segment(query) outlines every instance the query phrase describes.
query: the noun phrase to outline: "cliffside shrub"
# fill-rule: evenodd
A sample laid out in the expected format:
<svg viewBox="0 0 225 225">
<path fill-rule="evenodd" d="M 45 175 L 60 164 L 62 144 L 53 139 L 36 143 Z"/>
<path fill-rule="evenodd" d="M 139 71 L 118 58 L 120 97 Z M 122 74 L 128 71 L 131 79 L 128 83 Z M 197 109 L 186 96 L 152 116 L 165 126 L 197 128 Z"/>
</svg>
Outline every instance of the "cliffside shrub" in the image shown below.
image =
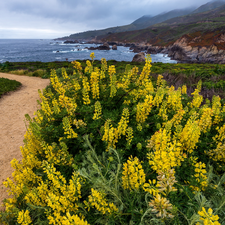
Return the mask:
<svg viewBox="0 0 225 225">
<path fill-rule="evenodd" d="M 138 71 L 137 67 L 127 66 L 123 74 L 117 74 L 115 65 L 108 66 L 106 60 L 102 59 L 100 68 L 94 66 L 94 54 L 91 53 L 91 61 L 87 60 L 85 68 L 77 61 L 72 62 L 74 69 L 73 75 L 68 76 L 65 69 L 61 70 L 60 78 L 53 69 L 51 73 L 51 84 L 45 91 L 39 92 L 41 99 L 41 109 L 36 112 L 36 116 L 33 120 L 27 115 L 29 126 L 25 136 L 24 145 L 21 149 L 23 157 L 22 161 L 13 160 L 12 165 L 15 170 L 13 174 L 13 180 L 8 179 L 4 184 L 8 188 L 10 196 L 5 202 L 6 211 L 0 214 L 1 221 L 5 224 L 136 224 L 225 224 L 225 191 L 224 187 L 225 177 L 225 157 L 224 150 L 225 126 L 224 122 L 225 108 L 222 104 L 219 96 L 214 96 L 211 103 L 208 99 L 203 104 L 203 98 L 200 94 L 202 82 L 199 82 L 191 98 L 186 95 L 186 86 L 179 87 L 176 91 L 173 86 L 168 87 L 161 74 L 154 83 L 151 78 L 151 60 L 148 55 L 142 71 Z"/>
</svg>

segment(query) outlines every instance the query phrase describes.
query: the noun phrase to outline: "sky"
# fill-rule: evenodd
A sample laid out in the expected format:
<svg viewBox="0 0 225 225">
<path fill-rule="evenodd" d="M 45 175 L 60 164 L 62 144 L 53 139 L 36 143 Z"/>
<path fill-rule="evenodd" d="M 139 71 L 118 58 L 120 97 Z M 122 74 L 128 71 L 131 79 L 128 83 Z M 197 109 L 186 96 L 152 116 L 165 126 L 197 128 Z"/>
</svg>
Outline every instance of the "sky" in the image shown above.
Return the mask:
<svg viewBox="0 0 225 225">
<path fill-rule="evenodd" d="M 154 16 L 160 13 L 169 11 L 175 9 L 180 9 L 195 6 L 197 7 L 210 1 L 211 0 L 190 0 L 186 1 L 178 0 L 2 0 L 0 4 L 0 39 L 52 39 L 60 37 L 68 36 L 75 33 L 91 30 L 95 30 L 130 24 L 135 20 L 145 15 L 149 15 Z"/>
</svg>

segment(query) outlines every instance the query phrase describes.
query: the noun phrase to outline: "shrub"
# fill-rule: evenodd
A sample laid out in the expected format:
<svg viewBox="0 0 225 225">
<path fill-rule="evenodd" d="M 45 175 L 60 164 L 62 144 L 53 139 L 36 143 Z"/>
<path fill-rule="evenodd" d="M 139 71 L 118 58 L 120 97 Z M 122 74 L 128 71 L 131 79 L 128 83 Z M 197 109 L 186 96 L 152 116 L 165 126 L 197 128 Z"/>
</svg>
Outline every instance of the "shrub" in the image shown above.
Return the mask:
<svg viewBox="0 0 225 225">
<path fill-rule="evenodd" d="M 173 86 L 168 87 L 160 74 L 154 83 L 150 78 L 151 60 L 148 55 L 143 69 L 139 74 L 136 67 L 127 66 L 123 74 L 117 74 L 115 66 L 108 66 L 106 60 L 102 59 L 101 68 L 93 67 L 94 55 L 91 54 L 92 61 L 87 60 L 85 69 L 76 61 L 72 62 L 75 74 L 69 77 L 64 68 L 60 79 L 52 69 L 51 78 L 51 86 L 43 92 L 39 92 L 41 99 L 41 109 L 36 112 L 36 117 L 32 120 L 27 116 L 30 125 L 25 136 L 25 146 L 20 148 L 24 159 L 20 162 L 14 159 L 11 164 L 15 170 L 12 180 L 8 179 L 5 184 L 13 196 L 5 201 L 6 211 L 1 214 L 2 221 L 9 224 L 76 224 L 201 224 L 208 222 L 218 224 L 223 222 L 225 207 L 225 192 L 224 188 L 225 176 L 224 131 L 225 133 L 224 117 L 225 107 L 221 105 L 220 97 L 216 96 L 211 101 L 207 100 L 203 105 L 203 97 L 199 94 L 202 86 L 200 81 L 190 99 L 186 93 L 186 85 L 175 90 Z"/>
<path fill-rule="evenodd" d="M 8 92 L 16 90 L 16 89 L 22 85 L 20 82 L 14 80 L 10 80 L 5 78 L 0 78 L 0 96 Z"/>
</svg>

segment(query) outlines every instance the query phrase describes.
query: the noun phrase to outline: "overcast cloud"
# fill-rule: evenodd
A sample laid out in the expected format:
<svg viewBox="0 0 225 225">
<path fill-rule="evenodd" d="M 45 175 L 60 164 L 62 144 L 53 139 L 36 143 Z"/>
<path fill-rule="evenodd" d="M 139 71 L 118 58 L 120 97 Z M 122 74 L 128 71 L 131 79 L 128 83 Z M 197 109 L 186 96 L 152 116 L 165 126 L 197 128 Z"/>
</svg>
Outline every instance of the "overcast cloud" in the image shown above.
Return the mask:
<svg viewBox="0 0 225 225">
<path fill-rule="evenodd" d="M 110 27 L 130 24 L 135 20 L 144 15 L 154 15 L 175 9 L 180 9 L 193 6 L 199 6 L 210 1 L 211 0 L 190 0 L 186 1 L 176 0 L 142 0 L 140 1 L 134 0 L 58 0 L 2 0 L 0 6 L 0 38 L 47 38 L 51 39 L 89 30 L 102 29 Z"/>
</svg>

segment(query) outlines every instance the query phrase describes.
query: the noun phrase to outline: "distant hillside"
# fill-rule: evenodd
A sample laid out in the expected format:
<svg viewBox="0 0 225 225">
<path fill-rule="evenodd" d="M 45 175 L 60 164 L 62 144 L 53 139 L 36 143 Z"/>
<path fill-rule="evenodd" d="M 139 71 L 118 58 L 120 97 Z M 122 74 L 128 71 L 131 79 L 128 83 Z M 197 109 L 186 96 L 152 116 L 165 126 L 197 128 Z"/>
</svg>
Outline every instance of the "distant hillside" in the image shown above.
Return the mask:
<svg viewBox="0 0 225 225">
<path fill-rule="evenodd" d="M 163 13 L 160 14 L 156 16 L 145 15 L 139 18 L 130 24 L 128 25 L 112 27 L 104 29 L 99 30 L 95 30 L 78 33 L 72 34 L 71 35 L 66 37 L 60 38 L 58 39 L 64 40 L 69 39 L 74 40 L 72 39 L 83 40 L 100 40 L 104 38 L 109 35 L 122 32 L 136 31 L 140 30 L 145 29 L 156 24 L 159 24 L 159 26 L 163 26 L 171 24 L 176 24 L 196 21 L 201 20 L 206 18 L 203 14 L 198 14 L 213 10 L 219 7 L 221 7 L 225 4 L 225 0 L 219 0 L 215 1 L 211 1 L 201 6 L 196 9 L 194 8 L 182 9 L 178 9 Z M 203 18 L 198 18 L 197 20 L 195 16 L 194 15 L 196 14 L 201 16 L 203 15 Z M 185 16 L 189 16 L 188 20 Z M 166 23 L 161 23 L 164 22 Z"/>
<path fill-rule="evenodd" d="M 217 0 L 219 1 L 215 1 L 209 2 L 201 6 L 192 12 L 191 14 L 204 12 L 207 11 L 212 10 L 221 6 L 225 4 L 225 1 L 223 0 Z"/>
<path fill-rule="evenodd" d="M 123 32 L 129 31 L 140 30 L 148 27 L 157 23 L 160 23 L 171 18 L 177 17 L 189 14 L 190 13 L 195 9 L 193 8 L 190 8 L 186 9 L 180 9 L 174 10 L 152 17 L 149 15 L 145 15 L 128 25 L 113 27 L 100 30 L 95 30 L 89 31 L 73 34 L 67 37 L 63 37 L 62 39 L 78 39 L 76 40 L 83 39 L 92 39 L 96 38 L 100 39 L 109 34 Z"/>
<path fill-rule="evenodd" d="M 102 40 L 105 41 L 114 41 L 125 42 L 148 43 L 153 45 L 162 46 L 167 46 L 174 43 L 178 39 L 184 35 L 188 35 L 190 40 L 198 37 L 198 40 L 194 40 L 195 45 L 204 46 L 209 46 L 216 42 L 215 38 L 216 36 L 225 32 L 225 4 L 217 8 L 209 11 L 208 11 L 180 17 L 173 18 L 163 22 L 163 23 L 156 24 L 146 29 L 141 30 L 137 31 L 132 31 L 114 34 L 109 35 Z M 220 46 L 220 48 L 225 48 L 225 46 Z"/>
</svg>

